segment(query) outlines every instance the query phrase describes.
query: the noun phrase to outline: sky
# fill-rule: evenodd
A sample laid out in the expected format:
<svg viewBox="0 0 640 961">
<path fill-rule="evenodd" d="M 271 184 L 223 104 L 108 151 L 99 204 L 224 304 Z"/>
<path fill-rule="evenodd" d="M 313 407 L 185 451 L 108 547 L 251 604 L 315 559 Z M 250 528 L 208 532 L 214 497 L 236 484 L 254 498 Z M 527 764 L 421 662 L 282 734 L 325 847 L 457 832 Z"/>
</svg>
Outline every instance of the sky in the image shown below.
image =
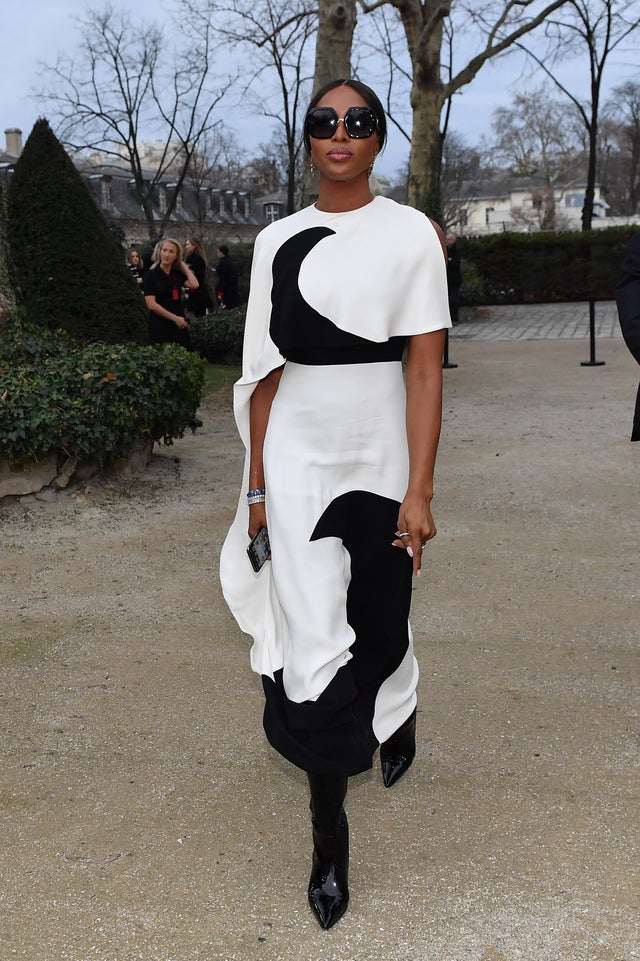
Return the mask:
<svg viewBox="0 0 640 961">
<path fill-rule="evenodd" d="M 71 52 L 77 47 L 78 38 L 73 18 L 87 6 L 75 0 L 21 0 L 4 4 L 0 38 L 0 139 L 4 147 L 4 129 L 19 127 L 25 140 L 37 118 L 42 115 L 42 107 L 28 95 L 43 84 L 38 75 L 39 62 L 55 63 L 58 53 Z M 490 135 L 492 113 L 498 106 L 507 106 L 515 91 L 531 86 L 531 81 L 522 81 L 522 61 L 511 57 L 492 64 L 487 64 L 461 95 L 455 98 L 451 126 L 471 146 L 478 145 L 482 137 Z M 270 140 L 270 127 L 265 119 L 248 113 L 243 117 L 225 118 L 241 145 L 249 150 Z M 388 146 L 376 165 L 381 173 L 392 177 L 408 159 L 407 141 L 391 127 Z M 613 56 L 607 68 L 605 90 L 628 79 L 637 79 L 637 57 L 628 51 Z M 136 0 L 132 3 L 112 0 L 114 9 L 129 9 L 136 18 L 161 19 L 173 28 L 176 21 L 169 19 L 159 0 Z M 585 76 L 583 65 L 567 63 L 562 76 L 574 84 Z M 100 8 L 103 4 L 97 0 L 90 6 Z M 636 43 L 636 52 L 640 46 L 640 33 Z"/>
</svg>

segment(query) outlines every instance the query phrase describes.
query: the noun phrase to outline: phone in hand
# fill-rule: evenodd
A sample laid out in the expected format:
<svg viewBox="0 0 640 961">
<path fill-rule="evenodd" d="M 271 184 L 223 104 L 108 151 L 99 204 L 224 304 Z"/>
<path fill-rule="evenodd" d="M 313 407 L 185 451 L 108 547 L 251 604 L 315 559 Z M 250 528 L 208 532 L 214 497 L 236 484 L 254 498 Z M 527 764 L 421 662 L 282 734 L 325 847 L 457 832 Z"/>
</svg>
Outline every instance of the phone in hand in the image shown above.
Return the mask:
<svg viewBox="0 0 640 961">
<path fill-rule="evenodd" d="M 264 564 L 271 557 L 271 551 L 267 529 L 263 526 L 252 539 L 247 549 L 248 556 L 254 571 L 259 572 Z"/>
</svg>

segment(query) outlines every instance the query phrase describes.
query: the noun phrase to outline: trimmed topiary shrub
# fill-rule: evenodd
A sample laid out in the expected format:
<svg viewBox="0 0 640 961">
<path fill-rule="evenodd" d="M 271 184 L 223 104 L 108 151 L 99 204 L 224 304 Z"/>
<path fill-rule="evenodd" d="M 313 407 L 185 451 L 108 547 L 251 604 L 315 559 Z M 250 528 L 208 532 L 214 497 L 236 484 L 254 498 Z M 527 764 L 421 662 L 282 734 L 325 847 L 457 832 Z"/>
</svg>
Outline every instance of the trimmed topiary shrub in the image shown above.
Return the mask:
<svg viewBox="0 0 640 961">
<path fill-rule="evenodd" d="M 92 460 L 103 466 L 115 458 L 125 457 L 149 440 L 161 440 L 169 444 L 192 426 L 204 383 L 204 360 L 172 344 L 153 346 L 99 344 L 83 348 L 71 348 L 53 334 L 40 339 L 34 329 L 12 324 L 0 335 L 0 453 L 10 460 L 21 461 L 37 459 L 54 452 L 61 464 L 65 459 Z"/>
<path fill-rule="evenodd" d="M 124 261 L 123 252 L 95 204 L 85 183 L 46 121 L 42 119 L 36 123 L 17 163 L 7 191 L 7 233 L 9 278 L 28 319 L 50 329 L 62 328 L 80 342 L 101 341 L 116 343 L 131 341 L 145 343 L 147 338 L 147 313 L 143 299 Z"/>
</svg>

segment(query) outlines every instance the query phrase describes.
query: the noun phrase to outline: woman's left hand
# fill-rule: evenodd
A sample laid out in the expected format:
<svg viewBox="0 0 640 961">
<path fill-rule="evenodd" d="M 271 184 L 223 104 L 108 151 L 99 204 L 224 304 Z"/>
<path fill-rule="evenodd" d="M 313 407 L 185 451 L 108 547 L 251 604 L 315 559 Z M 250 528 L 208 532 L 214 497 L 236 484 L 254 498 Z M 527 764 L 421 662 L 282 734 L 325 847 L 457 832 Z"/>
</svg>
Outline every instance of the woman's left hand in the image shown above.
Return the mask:
<svg viewBox="0 0 640 961">
<path fill-rule="evenodd" d="M 422 497 L 413 496 L 408 494 L 401 505 L 398 516 L 398 525 L 395 538 L 392 543 L 395 547 L 405 549 L 413 561 L 413 570 L 416 575 L 420 575 L 423 550 L 429 540 L 436 536 L 437 530 L 431 513 L 430 502 Z"/>
</svg>

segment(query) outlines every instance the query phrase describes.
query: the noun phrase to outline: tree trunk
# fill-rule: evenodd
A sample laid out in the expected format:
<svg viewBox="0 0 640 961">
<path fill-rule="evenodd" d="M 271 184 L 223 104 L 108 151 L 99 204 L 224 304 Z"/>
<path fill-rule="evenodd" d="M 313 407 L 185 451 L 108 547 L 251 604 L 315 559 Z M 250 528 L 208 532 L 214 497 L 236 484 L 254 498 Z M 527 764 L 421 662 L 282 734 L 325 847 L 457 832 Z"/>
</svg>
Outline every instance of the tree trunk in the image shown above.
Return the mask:
<svg viewBox="0 0 640 961">
<path fill-rule="evenodd" d="M 441 176 L 443 141 L 440 125 L 442 111 L 446 97 L 441 74 L 441 64 L 443 37 L 443 18 L 449 14 L 450 2 L 428 5 L 412 2 L 402 5 L 399 9 L 412 62 L 413 80 L 410 98 L 413 124 L 409 165 L 408 204 L 426 213 L 440 223 L 442 219 Z"/>
<path fill-rule="evenodd" d="M 314 82 L 314 92 L 330 81 L 340 78 L 349 78 L 351 71 L 351 53 L 353 36 L 357 19 L 355 0 L 320 0 L 318 7 L 318 25 L 316 47 Z"/>
<path fill-rule="evenodd" d="M 454 0 L 385 0 L 396 9 L 402 21 L 413 71 L 411 98 L 413 125 L 409 172 L 408 202 L 441 223 L 442 217 L 442 203 L 440 186 L 443 142 L 440 127 L 440 117 L 446 99 L 470 83 L 485 63 L 512 47 L 526 34 L 542 24 L 549 15 L 564 4 L 567 0 L 554 0 L 528 19 L 527 12 L 534 0 L 504 0 L 503 4 L 479 4 L 485 22 L 484 32 L 486 47 L 444 84 L 441 75 L 443 36 L 443 21 L 450 15 Z M 365 12 L 376 10 L 381 3 L 375 1 L 370 4 L 364 3 Z"/>
<path fill-rule="evenodd" d="M 435 83 L 433 77 L 428 77 L 418 68 L 416 72 L 411 94 L 413 126 L 409 167 L 408 204 L 422 211 L 440 223 L 442 218 L 441 174 L 442 158 L 442 139 L 440 129 L 440 120 L 444 99 L 439 75 Z"/>
<path fill-rule="evenodd" d="M 313 89 L 314 93 L 327 83 L 335 79 L 348 79 L 351 74 L 351 53 L 353 36 L 357 19 L 357 14 L 355 0 L 319 0 L 318 11 L 318 22 Z M 309 164 L 305 164 L 301 197 L 301 206 L 308 206 L 318 198 L 317 176 L 311 171 Z"/>
</svg>

